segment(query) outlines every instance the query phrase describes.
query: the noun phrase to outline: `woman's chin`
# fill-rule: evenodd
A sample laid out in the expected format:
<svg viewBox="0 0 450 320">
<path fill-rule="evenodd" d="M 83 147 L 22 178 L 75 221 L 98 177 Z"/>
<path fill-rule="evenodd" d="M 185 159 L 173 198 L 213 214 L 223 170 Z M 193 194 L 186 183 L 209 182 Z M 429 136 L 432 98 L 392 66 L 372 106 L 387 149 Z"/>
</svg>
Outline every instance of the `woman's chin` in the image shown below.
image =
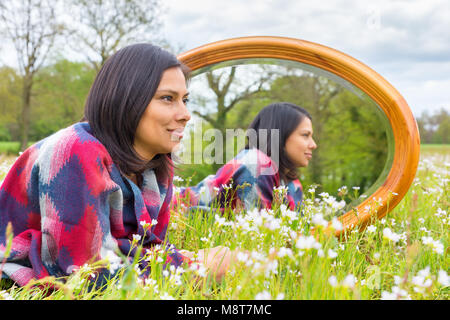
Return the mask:
<svg viewBox="0 0 450 320">
<path fill-rule="evenodd" d="M 168 153 L 173 153 L 177 152 L 181 149 L 181 145 L 179 141 L 178 142 L 172 141 L 171 143 L 171 147 L 167 150 L 169 150 Z"/>
</svg>

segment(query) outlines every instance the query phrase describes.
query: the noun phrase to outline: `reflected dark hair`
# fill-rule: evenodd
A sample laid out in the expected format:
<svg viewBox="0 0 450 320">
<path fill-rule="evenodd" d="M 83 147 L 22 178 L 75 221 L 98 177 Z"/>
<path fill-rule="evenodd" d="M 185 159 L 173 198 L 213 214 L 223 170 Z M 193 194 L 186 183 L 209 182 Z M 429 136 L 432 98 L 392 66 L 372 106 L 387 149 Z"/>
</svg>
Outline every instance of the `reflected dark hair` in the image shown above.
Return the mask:
<svg viewBox="0 0 450 320">
<path fill-rule="evenodd" d="M 142 116 L 153 97 L 160 82 L 163 72 L 167 69 L 173 67 L 180 67 L 187 80 L 190 70 L 176 58 L 176 56 L 157 46 L 145 42 L 124 47 L 111 56 L 102 67 L 97 75 L 91 88 L 86 102 L 83 121 L 88 121 L 93 135 L 104 145 L 121 172 L 125 174 L 138 174 L 138 178 L 145 169 L 152 168 L 158 171 L 163 171 L 167 174 L 172 165 L 170 154 L 159 154 L 150 161 L 144 160 L 138 155 L 133 146 L 136 130 Z"/>
<path fill-rule="evenodd" d="M 248 129 L 253 129 L 256 133 L 256 139 L 248 139 L 245 149 L 256 148 L 264 152 L 270 157 L 277 151 L 279 156 L 278 167 L 280 178 L 286 181 L 298 179 L 298 175 L 297 168 L 287 155 L 285 151 L 285 144 L 287 139 L 303 120 L 306 117 L 312 120 L 311 115 L 303 108 L 294 104 L 286 102 L 278 102 L 267 105 L 260 111 L 249 126 Z M 278 143 L 272 143 L 271 138 L 271 129 L 279 129 L 279 139 Z M 259 135 L 261 129 L 266 130 L 267 135 Z M 278 148 L 278 150 L 271 150 L 272 146 Z M 267 137 L 263 142 L 259 139 Z"/>
</svg>

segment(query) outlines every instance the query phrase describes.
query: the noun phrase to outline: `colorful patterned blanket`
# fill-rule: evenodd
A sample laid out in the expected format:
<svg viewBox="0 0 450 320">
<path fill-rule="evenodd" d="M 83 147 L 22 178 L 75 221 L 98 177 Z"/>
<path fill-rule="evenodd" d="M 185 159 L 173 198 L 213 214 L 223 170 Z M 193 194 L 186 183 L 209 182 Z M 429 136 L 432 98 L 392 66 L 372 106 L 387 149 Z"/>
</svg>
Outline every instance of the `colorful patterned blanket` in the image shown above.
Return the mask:
<svg viewBox="0 0 450 320">
<path fill-rule="evenodd" d="M 190 207 L 192 209 L 211 206 L 214 202 L 223 208 L 229 206 L 233 208 L 240 206 L 248 210 L 256 206 L 260 208 L 271 208 L 275 196 L 280 195 L 280 201 L 284 203 L 292 210 L 299 210 L 301 205 L 303 194 L 302 186 L 299 180 L 293 180 L 286 184 L 280 179 L 276 164 L 272 159 L 263 152 L 257 149 L 243 149 L 238 155 L 219 169 L 215 175 L 210 175 L 196 185 L 191 187 L 184 187 L 176 188 L 172 200 L 171 207 L 176 208 L 180 206 Z"/>
<path fill-rule="evenodd" d="M 87 263 L 103 259 L 119 248 L 124 255 L 129 254 L 133 238 L 141 238 L 144 248 L 152 248 L 156 245 L 167 248 L 166 233 L 170 217 L 169 207 L 172 196 L 172 176 L 159 176 L 152 170 L 145 171 L 143 175 L 143 186 L 141 190 L 130 180 L 121 175 L 104 146 L 91 133 L 88 123 L 77 123 L 50 136 L 27 149 L 16 161 L 8 173 L 0 189 L 0 264 L 4 258 L 6 240 L 5 235 L 7 224 L 11 222 L 14 236 L 12 246 L 12 251 L 3 267 L 3 274 L 23 286 L 34 278 L 40 279 L 46 276 L 67 276 L 74 269 Z M 175 249 L 168 256 L 167 262 L 178 266 L 184 261 L 185 257 Z"/>
</svg>

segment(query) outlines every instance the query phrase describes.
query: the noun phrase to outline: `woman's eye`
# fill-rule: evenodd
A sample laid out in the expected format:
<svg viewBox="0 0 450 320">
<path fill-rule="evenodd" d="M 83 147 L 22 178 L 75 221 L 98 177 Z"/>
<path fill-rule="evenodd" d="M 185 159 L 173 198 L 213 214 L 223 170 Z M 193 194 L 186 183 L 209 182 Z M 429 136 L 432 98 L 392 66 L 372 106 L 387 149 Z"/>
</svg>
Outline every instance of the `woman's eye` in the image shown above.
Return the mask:
<svg viewBox="0 0 450 320">
<path fill-rule="evenodd" d="M 172 101 L 172 97 L 170 96 L 162 96 L 161 99 L 167 101 Z"/>
<path fill-rule="evenodd" d="M 183 101 L 184 104 L 187 104 L 189 102 L 189 98 L 184 98 Z"/>
</svg>

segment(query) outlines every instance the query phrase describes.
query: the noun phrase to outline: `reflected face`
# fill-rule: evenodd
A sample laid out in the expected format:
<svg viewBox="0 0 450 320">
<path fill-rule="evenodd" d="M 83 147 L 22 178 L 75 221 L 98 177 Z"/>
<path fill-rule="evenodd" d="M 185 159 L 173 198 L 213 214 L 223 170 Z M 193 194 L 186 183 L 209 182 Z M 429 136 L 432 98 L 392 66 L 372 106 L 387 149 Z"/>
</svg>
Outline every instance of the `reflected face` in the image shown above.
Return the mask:
<svg viewBox="0 0 450 320">
<path fill-rule="evenodd" d="M 286 140 L 285 145 L 285 151 L 290 160 L 298 167 L 306 167 L 311 159 L 313 150 L 317 148 L 317 146 L 312 136 L 313 135 L 312 122 L 308 117 L 304 117 L 303 119 L 297 127 Z"/>
<path fill-rule="evenodd" d="M 150 160 L 158 154 L 164 154 L 171 153 L 178 144 L 183 136 L 184 129 L 191 116 L 186 106 L 188 99 L 188 94 L 185 77 L 182 71 L 179 67 L 173 67 L 164 71 L 158 87 L 152 99 L 146 109 L 139 122 L 134 139 L 134 148 L 139 155 L 146 160 Z"/>
</svg>

